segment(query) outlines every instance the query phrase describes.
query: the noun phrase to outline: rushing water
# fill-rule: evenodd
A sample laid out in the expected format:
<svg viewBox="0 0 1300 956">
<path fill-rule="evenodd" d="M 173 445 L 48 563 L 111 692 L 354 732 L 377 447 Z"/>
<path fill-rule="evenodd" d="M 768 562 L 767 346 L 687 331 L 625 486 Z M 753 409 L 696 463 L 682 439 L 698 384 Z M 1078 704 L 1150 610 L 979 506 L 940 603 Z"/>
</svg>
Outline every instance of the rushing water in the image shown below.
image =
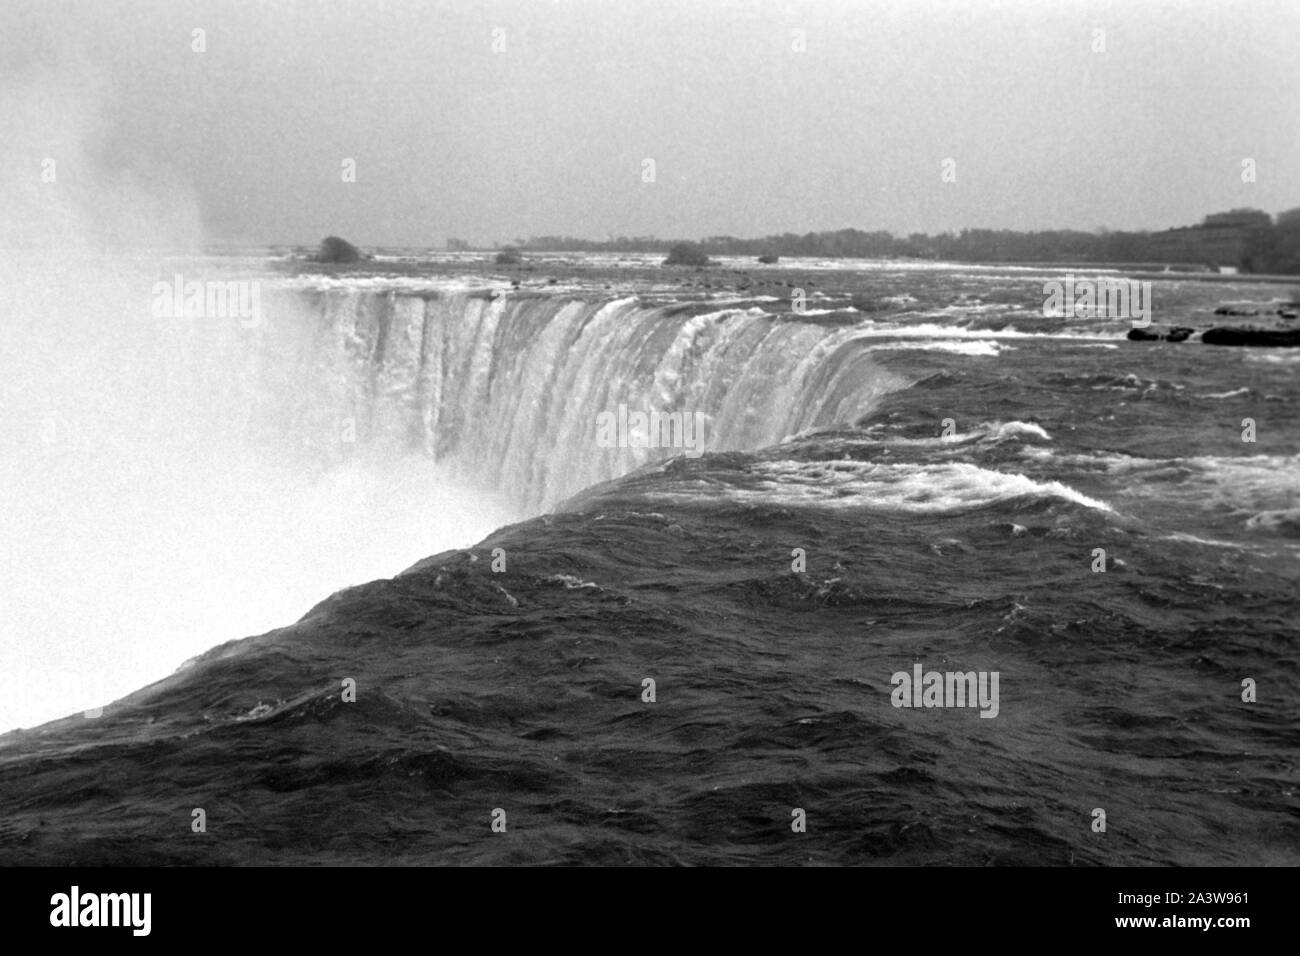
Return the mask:
<svg viewBox="0 0 1300 956">
<path fill-rule="evenodd" d="M 1050 322 L 1039 312 L 1041 277 L 934 270 L 862 275 L 887 308 L 853 313 L 831 293 L 798 316 L 773 296 L 648 292 L 640 286 L 513 290 L 492 281 L 270 280 L 261 324 L 140 324 L 128 365 L 156 376 L 106 399 L 116 422 L 126 395 L 149 427 L 140 461 L 192 455 L 165 483 L 134 470 L 158 505 L 136 497 L 135 523 L 152 532 L 174 512 L 212 519 L 250 494 L 227 553 L 269 534 L 291 544 L 241 578 L 237 561 L 196 563 L 196 577 L 149 581 L 149 595 L 187 605 L 186 587 L 220 589 L 233 575 L 254 596 L 324 575 L 317 597 L 349 582 L 341 565 L 310 569 L 323 541 L 411 556 L 469 544 L 465 512 L 489 500 L 507 526 L 480 543 L 419 561 L 399 577 L 335 594 L 292 627 L 221 648 L 104 713 L 5 738 L 4 858 L 138 861 L 1231 863 L 1296 862 L 1297 624 L 1300 545 L 1300 358 L 1291 352 L 1123 342 L 1123 322 Z M 617 407 L 703 414 L 705 455 L 676 457 L 673 449 L 601 447 L 594 423 Z M 1000 675 L 995 718 L 972 708 L 895 708 L 893 675 L 923 669 Z M 1167 322 L 1193 321 L 1242 291 L 1182 280 L 1157 285 Z M 53 445 L 80 477 L 61 486 L 75 515 L 113 509 L 111 496 L 84 503 L 84 448 Z M 187 807 L 203 805 L 219 841 L 185 841 Z M 47 574 L 24 577 L 27 588 L 75 596 L 81 583 Z M 508 837 L 492 838 L 490 813 L 508 811 Z M 169 559 L 126 549 L 144 571 Z M 172 529 L 176 555 L 200 530 Z M 342 680 L 356 680 L 356 704 L 341 701 Z M 806 811 L 807 833 L 791 832 L 793 810 Z M 45 541 L 66 540 L 66 523 L 52 522 Z M 150 419 L 160 394 L 181 403 Z"/>
</svg>

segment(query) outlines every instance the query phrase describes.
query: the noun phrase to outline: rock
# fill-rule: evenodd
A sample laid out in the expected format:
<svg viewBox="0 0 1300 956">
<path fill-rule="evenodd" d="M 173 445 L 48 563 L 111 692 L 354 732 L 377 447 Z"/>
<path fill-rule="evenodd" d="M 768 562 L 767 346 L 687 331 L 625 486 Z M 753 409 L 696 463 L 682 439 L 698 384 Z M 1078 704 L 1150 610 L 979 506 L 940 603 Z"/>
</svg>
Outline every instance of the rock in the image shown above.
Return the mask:
<svg viewBox="0 0 1300 956">
<path fill-rule="evenodd" d="M 1202 337 L 1204 344 L 1239 346 L 1300 347 L 1300 330 L 1268 330 L 1249 328 L 1227 328 L 1218 327 L 1207 330 Z"/>
<path fill-rule="evenodd" d="M 1186 341 L 1196 330 L 1190 327 L 1183 327 L 1175 326 L 1165 331 L 1149 330 L 1145 328 L 1131 328 L 1128 332 L 1126 338 L 1131 341 L 1164 341 L 1176 343 Z"/>
<path fill-rule="evenodd" d="M 342 238 L 335 236 L 327 236 L 321 243 L 317 261 L 324 263 L 352 263 L 362 260 L 362 255 L 357 248 Z"/>
<path fill-rule="evenodd" d="M 671 247 L 663 265 L 680 265 L 700 267 L 709 266 L 711 262 L 705 252 L 698 245 L 682 242 Z"/>
</svg>

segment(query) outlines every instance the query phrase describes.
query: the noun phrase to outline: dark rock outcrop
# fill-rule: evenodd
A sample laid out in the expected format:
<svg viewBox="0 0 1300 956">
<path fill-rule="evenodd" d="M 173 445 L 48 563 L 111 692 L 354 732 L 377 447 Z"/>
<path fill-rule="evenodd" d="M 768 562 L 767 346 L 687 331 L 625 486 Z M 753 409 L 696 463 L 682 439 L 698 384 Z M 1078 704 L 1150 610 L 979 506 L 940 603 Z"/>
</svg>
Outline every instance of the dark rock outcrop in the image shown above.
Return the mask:
<svg viewBox="0 0 1300 956">
<path fill-rule="evenodd" d="M 1239 317 L 1252 317 L 1276 315 L 1286 319 L 1293 319 L 1297 317 L 1297 313 L 1289 306 L 1293 304 L 1284 304 L 1283 306 L 1274 308 L 1251 308 L 1244 306 L 1223 305 L 1214 310 L 1215 315 Z"/>
<path fill-rule="evenodd" d="M 317 259 L 321 263 L 352 263 L 360 261 L 363 257 L 357 248 L 342 238 L 335 236 L 327 236 L 321 243 Z"/>
<path fill-rule="evenodd" d="M 706 253 L 696 244 L 682 242 L 671 247 L 663 265 L 680 265 L 700 267 L 709 266 L 711 262 Z"/>
<path fill-rule="evenodd" d="M 1164 341 L 1176 343 L 1185 341 L 1195 332 L 1195 328 L 1174 326 L 1164 332 L 1135 327 L 1129 330 L 1126 337 L 1131 341 Z"/>
<path fill-rule="evenodd" d="M 1227 328 L 1217 327 L 1207 330 L 1202 337 L 1202 341 L 1207 344 L 1216 345 L 1285 347 L 1300 347 L 1300 330 L 1295 329 L 1283 330 L 1270 330 L 1247 328 Z"/>
</svg>

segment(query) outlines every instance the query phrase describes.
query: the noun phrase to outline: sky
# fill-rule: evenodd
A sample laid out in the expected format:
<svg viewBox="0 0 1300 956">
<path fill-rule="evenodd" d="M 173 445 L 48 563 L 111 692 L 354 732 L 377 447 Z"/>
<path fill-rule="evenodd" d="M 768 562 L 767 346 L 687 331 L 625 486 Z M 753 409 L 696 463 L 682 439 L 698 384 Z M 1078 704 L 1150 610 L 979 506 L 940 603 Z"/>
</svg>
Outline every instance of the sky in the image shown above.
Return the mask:
<svg viewBox="0 0 1300 956">
<path fill-rule="evenodd" d="M 3 0 L 0 11 L 0 134 L 4 175 L 20 180 L 39 213 L 47 199 L 36 187 L 45 159 L 58 159 L 61 184 L 97 183 L 85 201 L 103 202 L 104 184 L 132 184 L 122 195 L 143 235 L 181 207 L 192 211 L 207 242 L 309 244 L 335 233 L 362 245 L 438 247 L 451 235 L 484 245 L 537 235 L 700 237 L 856 228 L 904 233 L 984 228 L 1158 229 L 1197 223 L 1208 213 L 1247 205 L 1274 213 L 1300 205 L 1300 4 L 1292 0 L 1154 2 L 721 2 L 717 0 L 492 0 L 485 2 L 246 0 Z"/>
</svg>

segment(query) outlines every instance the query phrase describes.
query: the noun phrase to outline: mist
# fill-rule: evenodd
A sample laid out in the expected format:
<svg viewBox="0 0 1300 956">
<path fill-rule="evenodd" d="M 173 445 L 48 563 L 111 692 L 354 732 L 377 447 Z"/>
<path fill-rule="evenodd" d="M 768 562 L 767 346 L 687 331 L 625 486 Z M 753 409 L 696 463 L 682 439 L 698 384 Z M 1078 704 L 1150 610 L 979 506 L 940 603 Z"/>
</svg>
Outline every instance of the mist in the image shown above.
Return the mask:
<svg viewBox="0 0 1300 956">
<path fill-rule="evenodd" d="M 98 708 L 156 679 L 217 644 L 292 623 L 318 601 L 341 588 L 397 573 L 425 555 L 473 543 L 509 518 L 507 507 L 457 484 L 436 465 L 390 448 L 324 455 L 295 430 L 299 383 L 281 370 L 312 317 L 280 294 L 255 323 L 230 318 L 158 317 L 152 308 L 155 283 L 181 273 L 202 281 L 205 261 L 189 257 L 204 241 L 199 204 L 184 184 L 146 167 L 112 166 L 97 152 L 103 101 L 70 69 L 9 80 L 0 99 L 0 163 L 24 174 L 4 179 L 0 307 L 7 345 L 0 353 L 0 490 L 0 665 L 11 691 L 0 699 L 0 732 Z M 57 157 L 52 167 L 31 160 L 48 152 Z"/>
</svg>

